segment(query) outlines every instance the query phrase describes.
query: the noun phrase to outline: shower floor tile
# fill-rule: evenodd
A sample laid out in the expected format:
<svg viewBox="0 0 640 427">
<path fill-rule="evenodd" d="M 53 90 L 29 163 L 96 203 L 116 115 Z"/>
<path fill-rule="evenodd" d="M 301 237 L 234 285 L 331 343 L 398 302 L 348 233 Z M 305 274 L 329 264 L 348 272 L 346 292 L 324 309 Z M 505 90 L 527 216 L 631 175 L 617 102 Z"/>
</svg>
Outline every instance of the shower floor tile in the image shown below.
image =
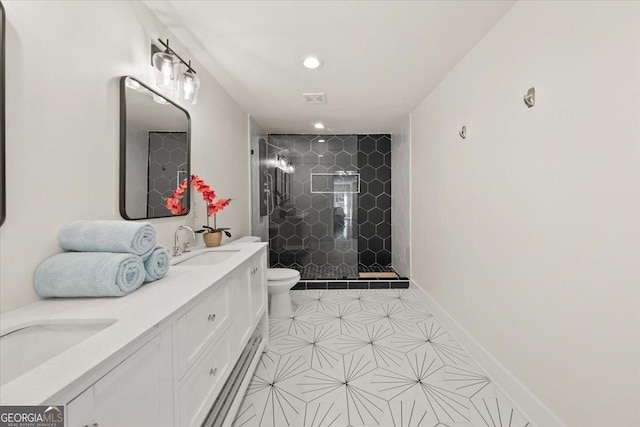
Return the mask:
<svg viewBox="0 0 640 427">
<path fill-rule="evenodd" d="M 321 265 L 322 266 L 314 265 L 310 265 L 299 268 L 301 275 L 301 280 L 349 279 L 357 279 L 359 275 L 358 268 L 355 266 L 344 266 Z"/>
<path fill-rule="evenodd" d="M 233 427 L 415 427 L 484 427 L 495 424 L 495 420 L 510 420 L 510 427 L 532 427 L 508 399 L 439 322 L 410 289 L 358 290 L 317 290 L 291 291 L 294 313 L 288 317 L 270 318 L 270 334 L 269 351 L 263 354 L 235 420 Z"/>
</svg>

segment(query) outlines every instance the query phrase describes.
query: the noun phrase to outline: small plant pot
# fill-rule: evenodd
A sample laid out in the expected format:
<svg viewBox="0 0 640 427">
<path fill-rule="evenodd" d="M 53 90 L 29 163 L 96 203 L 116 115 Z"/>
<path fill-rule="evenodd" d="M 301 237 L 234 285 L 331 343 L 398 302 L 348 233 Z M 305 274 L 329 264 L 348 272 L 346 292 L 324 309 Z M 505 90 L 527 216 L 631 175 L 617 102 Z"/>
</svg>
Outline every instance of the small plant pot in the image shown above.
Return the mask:
<svg viewBox="0 0 640 427">
<path fill-rule="evenodd" d="M 222 239 L 222 232 L 205 232 L 207 233 L 203 233 L 203 238 L 204 242 L 207 247 L 219 247 Z"/>
</svg>

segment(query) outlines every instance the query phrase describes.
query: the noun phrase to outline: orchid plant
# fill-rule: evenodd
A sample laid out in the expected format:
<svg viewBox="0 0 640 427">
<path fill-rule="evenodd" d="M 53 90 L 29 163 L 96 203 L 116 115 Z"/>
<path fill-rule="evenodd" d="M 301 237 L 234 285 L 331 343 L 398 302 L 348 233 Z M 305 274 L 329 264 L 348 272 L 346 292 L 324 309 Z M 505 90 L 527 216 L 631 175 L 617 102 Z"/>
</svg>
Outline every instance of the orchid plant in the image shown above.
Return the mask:
<svg viewBox="0 0 640 427">
<path fill-rule="evenodd" d="M 201 229 L 196 231 L 196 233 L 208 233 L 223 232 L 227 237 L 231 237 L 230 228 L 217 228 L 216 214 L 228 206 L 232 199 L 222 198 L 216 200 L 216 194 L 201 178 L 196 175 L 191 175 L 191 185 L 201 195 L 207 206 L 207 222 Z M 181 215 L 186 213 L 186 209 L 183 204 L 183 199 L 186 191 L 189 185 L 188 178 L 185 178 L 178 187 L 173 191 L 172 195 L 165 200 L 165 206 L 173 215 Z M 209 217 L 213 216 L 213 227 L 210 226 Z"/>
</svg>

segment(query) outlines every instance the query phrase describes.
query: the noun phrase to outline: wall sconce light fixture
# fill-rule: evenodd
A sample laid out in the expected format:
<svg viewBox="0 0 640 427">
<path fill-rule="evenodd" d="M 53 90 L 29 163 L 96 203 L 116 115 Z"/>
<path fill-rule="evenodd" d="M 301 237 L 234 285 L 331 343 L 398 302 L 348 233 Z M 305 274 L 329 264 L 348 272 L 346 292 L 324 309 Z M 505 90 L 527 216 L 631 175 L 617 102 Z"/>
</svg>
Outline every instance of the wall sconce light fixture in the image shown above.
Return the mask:
<svg viewBox="0 0 640 427">
<path fill-rule="evenodd" d="M 158 38 L 159 43 L 166 49 L 163 51 L 153 44 L 151 45 L 152 57 L 152 62 L 155 72 L 156 83 L 158 87 L 167 90 L 178 90 L 179 99 L 190 104 L 196 104 L 200 85 L 200 79 L 196 76 L 196 72 L 191 66 L 191 61 L 187 62 L 180 57 L 176 52 L 169 47 L 169 39 L 165 42 Z M 180 64 L 186 65 L 186 70 L 180 74 Z"/>
</svg>

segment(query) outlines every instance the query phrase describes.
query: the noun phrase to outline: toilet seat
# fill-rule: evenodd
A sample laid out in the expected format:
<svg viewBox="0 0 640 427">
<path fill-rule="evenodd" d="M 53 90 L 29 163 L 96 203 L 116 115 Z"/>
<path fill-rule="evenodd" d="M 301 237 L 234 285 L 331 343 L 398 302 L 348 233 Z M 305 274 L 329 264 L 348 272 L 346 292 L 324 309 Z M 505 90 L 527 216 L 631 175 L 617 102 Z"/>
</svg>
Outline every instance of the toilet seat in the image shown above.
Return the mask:
<svg viewBox="0 0 640 427">
<path fill-rule="evenodd" d="M 267 281 L 278 281 L 294 279 L 299 279 L 300 274 L 297 270 L 286 268 L 267 268 Z"/>
</svg>

